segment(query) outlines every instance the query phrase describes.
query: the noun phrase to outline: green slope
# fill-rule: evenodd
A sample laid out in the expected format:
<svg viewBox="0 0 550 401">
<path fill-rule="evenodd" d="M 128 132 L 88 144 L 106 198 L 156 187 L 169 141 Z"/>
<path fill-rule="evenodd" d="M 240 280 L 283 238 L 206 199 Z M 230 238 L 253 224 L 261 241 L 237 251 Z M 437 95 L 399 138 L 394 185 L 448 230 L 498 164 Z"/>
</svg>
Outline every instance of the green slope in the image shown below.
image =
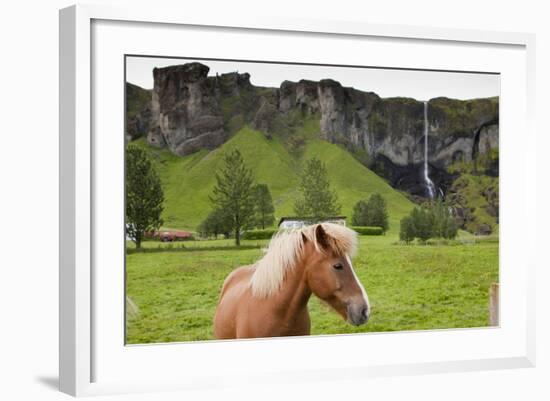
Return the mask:
<svg viewBox="0 0 550 401">
<path fill-rule="evenodd" d="M 194 230 L 212 208 L 209 198 L 215 183 L 215 171 L 222 165 L 224 153 L 229 149 L 238 148 L 242 154 L 247 166 L 253 171 L 256 182 L 268 184 L 273 197 L 276 221 L 283 216 L 293 215 L 293 205 L 298 192 L 299 173 L 302 162 L 315 156 L 327 163 L 331 184 L 338 194 L 342 209 L 342 213 L 350 218 L 353 206 L 358 200 L 367 198 L 374 192 L 380 192 L 387 200 L 390 217 L 390 232 L 397 232 L 400 219 L 411 210 L 414 206 L 406 197 L 392 188 L 381 178 L 358 162 L 353 156 L 339 146 L 318 139 L 308 140 L 299 158 L 292 157 L 288 150 L 278 138 L 268 139 L 260 132 L 244 127 L 222 146 L 210 152 L 204 150 L 185 157 L 178 157 L 168 151 L 150 147 L 141 140 L 136 142 L 148 150 L 160 175 L 165 193 L 165 205 L 164 218 L 166 227 Z"/>
<path fill-rule="evenodd" d="M 402 194 L 394 189 L 385 181 L 354 158 L 350 153 L 338 146 L 321 140 L 313 140 L 306 145 L 305 158 L 317 157 L 326 163 L 331 184 L 338 195 L 342 208 L 342 214 L 348 217 L 349 222 L 351 219 L 353 207 L 358 200 L 367 199 L 373 193 L 379 193 L 385 198 L 388 207 L 390 228 L 390 232 L 399 232 L 399 220 L 407 215 L 415 205 Z"/>
<path fill-rule="evenodd" d="M 151 101 L 152 94 L 151 91 L 143 89 L 140 87 L 127 82 L 126 85 L 126 97 L 127 101 L 126 106 L 126 117 L 129 118 L 133 117 L 145 108 Z"/>
</svg>

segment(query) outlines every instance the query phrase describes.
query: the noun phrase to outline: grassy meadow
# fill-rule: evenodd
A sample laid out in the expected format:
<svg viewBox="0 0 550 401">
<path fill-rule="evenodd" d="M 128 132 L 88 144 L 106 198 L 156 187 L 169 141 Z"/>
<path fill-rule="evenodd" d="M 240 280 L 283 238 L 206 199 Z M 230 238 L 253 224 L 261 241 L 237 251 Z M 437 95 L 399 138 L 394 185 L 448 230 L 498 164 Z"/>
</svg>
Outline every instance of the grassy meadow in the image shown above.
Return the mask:
<svg viewBox="0 0 550 401">
<path fill-rule="evenodd" d="M 498 238 L 475 239 L 467 237 L 446 244 L 416 245 L 398 245 L 396 235 L 361 236 L 359 250 L 354 262 L 356 273 L 368 292 L 372 308 L 371 320 L 366 326 L 353 327 L 315 297 L 309 302 L 312 324 L 312 334 L 327 334 L 449 328 L 479 327 L 488 325 L 488 288 L 492 282 L 498 281 Z M 212 321 L 220 289 L 226 276 L 236 267 L 252 263 L 260 257 L 265 241 L 244 241 L 240 249 L 234 248 L 232 239 L 173 243 L 145 242 L 143 251 L 135 252 L 129 242 L 127 260 L 127 294 L 139 308 L 139 313 L 127 319 L 127 344 L 187 341 L 212 339 Z"/>
</svg>

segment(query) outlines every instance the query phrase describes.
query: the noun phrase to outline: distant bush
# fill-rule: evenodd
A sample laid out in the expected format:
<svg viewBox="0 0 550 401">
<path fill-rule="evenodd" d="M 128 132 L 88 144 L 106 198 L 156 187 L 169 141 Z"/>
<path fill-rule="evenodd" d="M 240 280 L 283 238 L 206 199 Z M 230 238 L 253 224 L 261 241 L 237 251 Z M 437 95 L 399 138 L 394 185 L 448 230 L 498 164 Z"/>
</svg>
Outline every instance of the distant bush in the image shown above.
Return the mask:
<svg viewBox="0 0 550 401">
<path fill-rule="evenodd" d="M 355 226 L 351 228 L 355 231 L 360 235 L 369 235 L 373 236 L 380 235 L 384 234 L 384 229 L 381 227 L 358 226 L 357 226 Z"/>
<path fill-rule="evenodd" d="M 197 232 L 201 237 L 206 238 L 213 236 L 215 239 L 218 235 L 223 234 L 225 238 L 229 238 L 234 226 L 233 223 L 232 217 L 225 209 L 217 208 L 212 210 L 208 216 L 201 223 L 197 228 Z"/>
<path fill-rule="evenodd" d="M 403 241 L 408 244 L 409 243 L 414 240 L 416 232 L 415 229 L 413 220 L 411 216 L 405 216 L 402 220 L 401 218 L 400 227 L 400 232 L 399 237 L 401 241 Z"/>
<path fill-rule="evenodd" d="M 448 240 L 452 240 L 457 236 L 458 230 L 458 226 L 454 218 L 452 211 L 442 200 L 438 199 L 432 204 L 427 204 L 422 207 L 413 209 L 410 214 L 402 219 L 400 225 L 400 240 L 406 243 L 411 243 L 416 237 L 421 243 L 425 243 L 431 238 Z"/>
<path fill-rule="evenodd" d="M 381 227 L 385 233 L 389 227 L 387 207 L 385 199 L 379 193 L 373 193 L 367 201 L 363 200 L 358 201 L 353 208 L 352 223 L 355 227 L 356 226 Z"/>
<path fill-rule="evenodd" d="M 274 236 L 273 235 L 278 231 L 274 229 L 266 229 L 262 230 L 256 230 L 246 231 L 243 235 L 243 239 L 248 240 L 255 240 L 270 239 Z"/>
</svg>

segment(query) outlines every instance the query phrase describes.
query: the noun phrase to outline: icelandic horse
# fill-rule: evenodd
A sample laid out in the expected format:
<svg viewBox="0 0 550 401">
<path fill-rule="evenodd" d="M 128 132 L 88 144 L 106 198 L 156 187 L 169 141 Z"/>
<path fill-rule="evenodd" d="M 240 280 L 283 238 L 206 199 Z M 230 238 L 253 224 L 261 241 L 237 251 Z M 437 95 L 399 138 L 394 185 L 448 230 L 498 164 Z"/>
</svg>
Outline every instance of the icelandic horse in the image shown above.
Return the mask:
<svg viewBox="0 0 550 401">
<path fill-rule="evenodd" d="M 312 293 L 329 305 L 346 320 L 353 325 L 360 325 L 368 322 L 370 311 L 368 297 L 353 268 L 351 260 L 356 248 L 357 234 L 352 230 L 342 225 L 330 223 L 320 223 L 297 229 L 280 231 L 271 240 L 262 258 L 252 265 L 239 267 L 229 274 L 224 282 L 214 318 L 214 336 L 218 339 L 227 339 L 310 335 L 310 318 L 308 310 L 308 302 Z"/>
</svg>

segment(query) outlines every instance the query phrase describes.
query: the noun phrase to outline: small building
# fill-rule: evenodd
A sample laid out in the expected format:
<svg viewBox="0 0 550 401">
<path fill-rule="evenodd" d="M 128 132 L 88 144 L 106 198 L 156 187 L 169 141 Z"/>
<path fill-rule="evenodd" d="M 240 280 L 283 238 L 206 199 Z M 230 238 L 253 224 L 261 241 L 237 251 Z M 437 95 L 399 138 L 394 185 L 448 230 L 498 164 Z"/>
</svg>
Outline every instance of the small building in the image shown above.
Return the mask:
<svg viewBox="0 0 550 401">
<path fill-rule="evenodd" d="M 320 222 L 327 222 L 341 225 L 346 226 L 346 216 L 331 216 L 323 219 L 317 219 L 309 217 L 283 217 L 279 220 L 278 227 L 281 229 L 297 229 L 307 225 L 314 224 Z"/>
</svg>

